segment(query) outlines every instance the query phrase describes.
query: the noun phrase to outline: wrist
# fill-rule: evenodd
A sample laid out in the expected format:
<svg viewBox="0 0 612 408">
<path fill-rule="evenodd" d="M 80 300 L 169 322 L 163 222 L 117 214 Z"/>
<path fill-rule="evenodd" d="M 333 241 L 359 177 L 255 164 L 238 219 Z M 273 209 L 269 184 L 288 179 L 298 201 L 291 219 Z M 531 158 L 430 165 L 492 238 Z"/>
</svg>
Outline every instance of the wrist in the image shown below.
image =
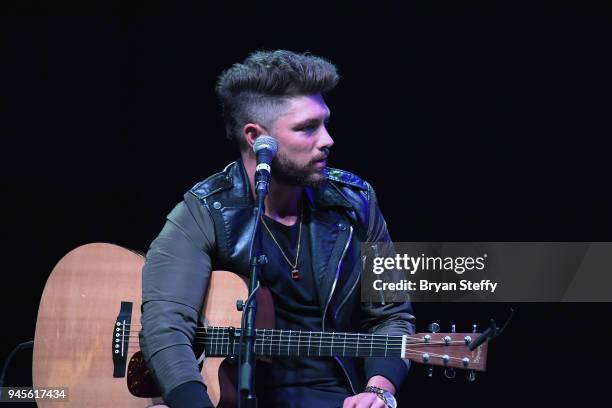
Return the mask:
<svg viewBox="0 0 612 408">
<path fill-rule="evenodd" d="M 394 395 L 396 391 L 394 386 L 393 383 L 383 376 L 377 375 L 370 378 L 366 386 L 370 386 L 379 388 L 389 392 Z"/>
</svg>

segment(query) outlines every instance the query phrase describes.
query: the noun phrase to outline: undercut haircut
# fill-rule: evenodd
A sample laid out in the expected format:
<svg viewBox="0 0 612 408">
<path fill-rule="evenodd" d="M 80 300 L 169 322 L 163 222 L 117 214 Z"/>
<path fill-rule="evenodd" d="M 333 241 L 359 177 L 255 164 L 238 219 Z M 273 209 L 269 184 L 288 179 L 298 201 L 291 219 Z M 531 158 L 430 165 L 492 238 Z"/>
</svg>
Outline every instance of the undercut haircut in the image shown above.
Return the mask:
<svg viewBox="0 0 612 408">
<path fill-rule="evenodd" d="M 289 98 L 303 95 L 324 94 L 332 90 L 337 84 L 339 77 L 336 66 L 323 58 L 306 53 L 300 54 L 285 50 L 275 51 L 257 51 L 252 53 L 241 63 L 235 64 L 220 75 L 216 85 L 216 93 L 221 103 L 227 138 L 244 151 L 248 146 L 242 134 L 243 127 L 248 123 L 257 123 L 269 130 L 277 118 L 288 108 Z"/>
</svg>

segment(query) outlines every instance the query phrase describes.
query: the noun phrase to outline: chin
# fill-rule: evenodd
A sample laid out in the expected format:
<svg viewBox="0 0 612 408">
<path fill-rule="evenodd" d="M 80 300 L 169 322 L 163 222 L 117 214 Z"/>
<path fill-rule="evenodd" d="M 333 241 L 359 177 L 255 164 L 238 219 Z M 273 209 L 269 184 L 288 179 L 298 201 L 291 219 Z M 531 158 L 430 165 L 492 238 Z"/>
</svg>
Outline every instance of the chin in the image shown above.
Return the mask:
<svg viewBox="0 0 612 408">
<path fill-rule="evenodd" d="M 327 179 L 327 174 L 322 171 L 315 174 L 314 174 L 306 179 L 304 184 L 307 186 L 313 187 L 317 187 L 323 184 Z"/>
</svg>

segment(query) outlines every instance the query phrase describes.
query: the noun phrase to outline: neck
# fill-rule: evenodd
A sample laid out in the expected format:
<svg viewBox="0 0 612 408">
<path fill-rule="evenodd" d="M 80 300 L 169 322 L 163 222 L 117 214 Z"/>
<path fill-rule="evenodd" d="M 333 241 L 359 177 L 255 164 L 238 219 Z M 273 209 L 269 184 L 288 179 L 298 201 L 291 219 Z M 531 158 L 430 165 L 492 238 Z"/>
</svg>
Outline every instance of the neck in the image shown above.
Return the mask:
<svg viewBox="0 0 612 408">
<path fill-rule="evenodd" d="M 300 208 L 300 201 L 305 187 L 299 186 L 293 186 L 280 183 L 272 178 L 266 198 L 265 203 L 265 215 L 273 219 L 286 225 L 292 225 L 298 220 Z M 254 199 L 255 189 L 254 177 L 256 165 L 255 160 L 243 157 L 243 163 L 250 183 L 252 195 Z"/>
<path fill-rule="evenodd" d="M 281 184 L 272 180 L 269 191 L 265 201 L 266 209 L 265 214 L 271 218 L 277 221 L 292 225 L 298 219 L 300 208 L 300 201 L 303 191 L 303 187 L 299 186 L 289 186 Z"/>
</svg>

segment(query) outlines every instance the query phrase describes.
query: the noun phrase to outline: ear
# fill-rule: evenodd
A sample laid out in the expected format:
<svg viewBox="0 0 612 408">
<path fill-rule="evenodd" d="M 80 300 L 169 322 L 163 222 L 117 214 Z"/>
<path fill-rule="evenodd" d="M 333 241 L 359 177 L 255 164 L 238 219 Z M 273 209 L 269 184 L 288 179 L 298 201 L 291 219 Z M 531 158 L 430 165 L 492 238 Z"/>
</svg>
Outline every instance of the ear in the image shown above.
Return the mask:
<svg viewBox="0 0 612 408">
<path fill-rule="evenodd" d="M 265 128 L 260 125 L 256 123 L 247 123 L 243 128 L 243 136 L 248 146 L 248 150 L 252 152 L 253 143 L 254 144 L 257 137 L 264 134 L 268 134 Z"/>
</svg>

